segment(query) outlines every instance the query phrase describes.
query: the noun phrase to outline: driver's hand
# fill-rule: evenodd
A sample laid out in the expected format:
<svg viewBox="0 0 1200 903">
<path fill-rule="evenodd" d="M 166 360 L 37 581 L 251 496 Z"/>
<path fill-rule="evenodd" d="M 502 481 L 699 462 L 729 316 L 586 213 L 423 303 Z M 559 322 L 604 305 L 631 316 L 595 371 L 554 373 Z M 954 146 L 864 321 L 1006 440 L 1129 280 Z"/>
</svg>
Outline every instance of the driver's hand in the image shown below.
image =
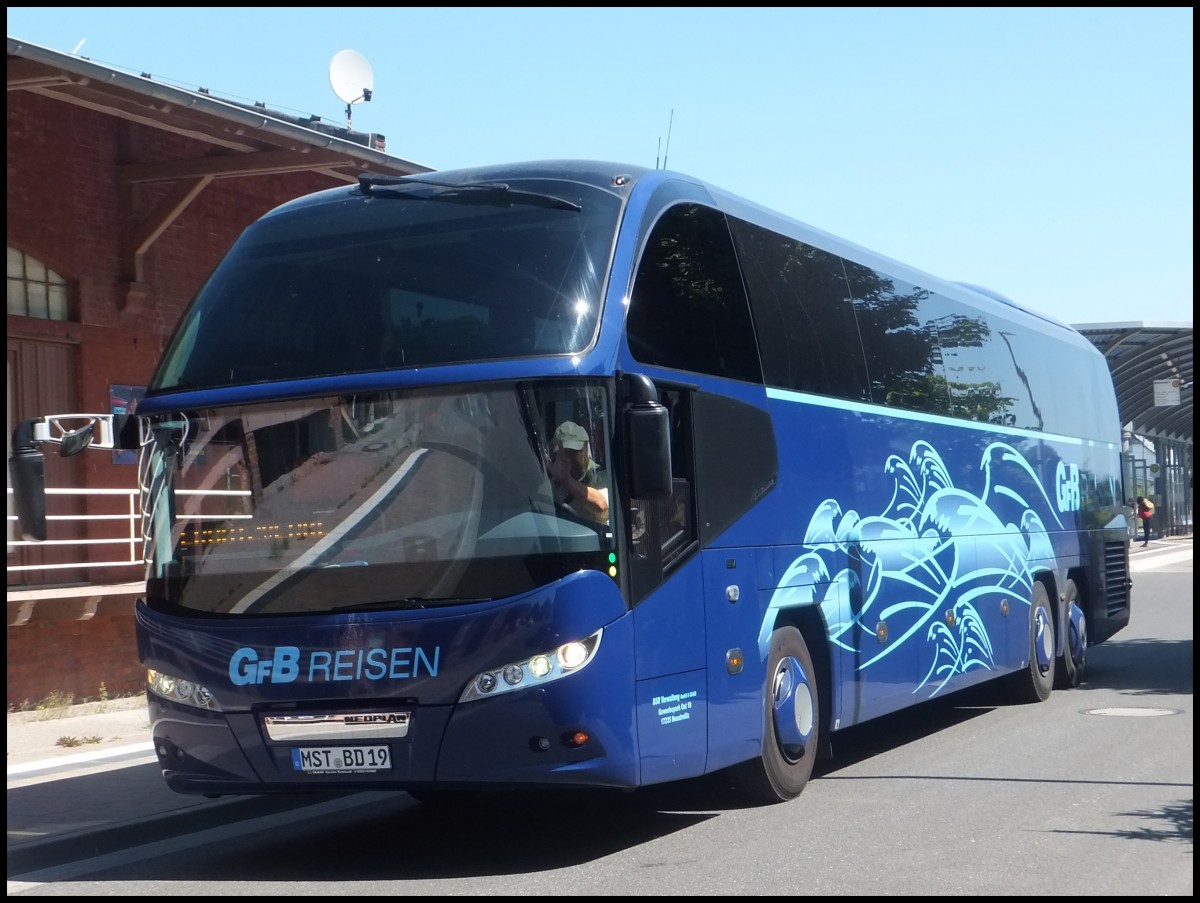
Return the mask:
<svg viewBox="0 0 1200 903">
<path fill-rule="evenodd" d="M 548 463 L 548 472 L 553 479 L 561 483 L 570 475 L 570 464 L 566 456 L 556 452 L 552 454 Z"/>
</svg>

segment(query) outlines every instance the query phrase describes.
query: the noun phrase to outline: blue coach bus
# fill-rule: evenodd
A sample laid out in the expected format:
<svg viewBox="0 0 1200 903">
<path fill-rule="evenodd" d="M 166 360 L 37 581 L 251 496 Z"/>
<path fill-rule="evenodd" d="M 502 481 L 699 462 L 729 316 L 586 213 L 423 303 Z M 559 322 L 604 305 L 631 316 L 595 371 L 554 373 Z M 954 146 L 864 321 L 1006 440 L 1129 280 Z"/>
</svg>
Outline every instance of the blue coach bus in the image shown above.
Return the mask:
<svg viewBox="0 0 1200 903">
<path fill-rule="evenodd" d="M 374 175 L 282 205 L 245 230 L 184 315 L 144 396 L 124 427 L 98 420 L 72 431 L 48 417 L 18 427 L 12 464 L 26 535 L 45 535 L 38 481 L 42 443 L 137 446 L 147 581 L 135 613 L 156 751 L 168 786 L 190 794 L 396 789 L 427 799 L 445 790 L 559 786 L 632 788 L 723 771 L 748 798 L 774 803 L 798 796 L 836 731 L 991 680 L 1014 702 L 1037 701 L 1079 682 L 1088 649 L 1129 623 L 1130 593 L 1117 406 L 1105 358 L 1072 328 L 978 287 L 941 281 L 677 172 L 565 160 L 396 177 Z"/>
</svg>

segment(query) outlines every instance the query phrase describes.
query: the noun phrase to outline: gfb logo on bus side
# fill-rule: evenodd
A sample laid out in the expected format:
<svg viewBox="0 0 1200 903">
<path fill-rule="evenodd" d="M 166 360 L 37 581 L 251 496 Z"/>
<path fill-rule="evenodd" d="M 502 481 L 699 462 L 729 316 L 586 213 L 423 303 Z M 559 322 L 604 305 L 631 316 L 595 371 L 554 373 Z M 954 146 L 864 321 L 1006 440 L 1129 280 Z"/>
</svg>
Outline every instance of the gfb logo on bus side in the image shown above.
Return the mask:
<svg viewBox="0 0 1200 903">
<path fill-rule="evenodd" d="M 389 680 L 414 678 L 423 675 L 437 677 L 440 660 L 440 645 L 429 650 L 423 647 L 383 647 L 313 650 L 305 654 L 296 646 L 278 646 L 271 650 L 260 651 L 249 647 L 238 648 L 230 658 L 229 675 L 232 684 L 239 686 L 268 683 L 277 684 L 291 683 L 301 679 L 311 682 L 330 682 L 360 680 Z"/>
<path fill-rule="evenodd" d="M 1056 472 L 1056 488 L 1058 509 L 1062 512 L 1077 511 L 1081 508 L 1081 496 L 1079 472 L 1077 465 L 1064 462 L 1060 460 L 1057 465 Z"/>
</svg>

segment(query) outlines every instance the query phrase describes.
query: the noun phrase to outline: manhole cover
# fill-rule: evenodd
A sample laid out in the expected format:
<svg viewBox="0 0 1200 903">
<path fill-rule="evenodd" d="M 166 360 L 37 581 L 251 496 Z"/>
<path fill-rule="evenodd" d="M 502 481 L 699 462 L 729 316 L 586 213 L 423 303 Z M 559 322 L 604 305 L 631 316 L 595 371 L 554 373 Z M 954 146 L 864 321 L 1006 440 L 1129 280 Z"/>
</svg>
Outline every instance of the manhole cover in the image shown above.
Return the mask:
<svg viewBox="0 0 1200 903">
<path fill-rule="evenodd" d="M 1124 717 L 1152 717 L 1178 714 L 1179 710 L 1165 708 L 1145 707 L 1107 707 L 1087 710 L 1085 714 Z"/>
</svg>

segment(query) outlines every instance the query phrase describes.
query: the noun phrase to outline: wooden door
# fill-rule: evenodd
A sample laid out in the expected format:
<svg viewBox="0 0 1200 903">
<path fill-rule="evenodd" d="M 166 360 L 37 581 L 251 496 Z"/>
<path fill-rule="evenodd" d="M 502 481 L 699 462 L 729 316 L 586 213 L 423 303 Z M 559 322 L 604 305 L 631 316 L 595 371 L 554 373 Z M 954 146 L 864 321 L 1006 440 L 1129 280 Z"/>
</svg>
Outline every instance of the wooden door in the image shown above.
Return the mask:
<svg viewBox="0 0 1200 903">
<path fill-rule="evenodd" d="M 6 433 L 8 458 L 11 454 L 12 429 L 22 420 L 30 417 L 76 412 L 76 347 L 68 344 L 9 337 L 7 341 L 7 414 Z M 85 560 L 85 546 L 79 545 L 19 545 L 20 531 L 10 518 L 7 522 L 7 586 L 30 586 L 74 583 L 87 579 L 83 569 L 51 568 L 47 565 Z M 48 487 L 82 487 L 80 469 L 77 462 L 59 457 L 54 446 L 45 448 L 46 480 Z M 68 541 L 83 538 L 82 524 L 51 520 L 48 527 L 48 540 Z M 52 514 L 83 513 L 83 498 L 53 497 L 47 499 L 47 511 Z M 8 516 L 14 515 L 11 481 L 6 466 Z M 14 570 L 17 566 L 34 570 Z"/>
</svg>

